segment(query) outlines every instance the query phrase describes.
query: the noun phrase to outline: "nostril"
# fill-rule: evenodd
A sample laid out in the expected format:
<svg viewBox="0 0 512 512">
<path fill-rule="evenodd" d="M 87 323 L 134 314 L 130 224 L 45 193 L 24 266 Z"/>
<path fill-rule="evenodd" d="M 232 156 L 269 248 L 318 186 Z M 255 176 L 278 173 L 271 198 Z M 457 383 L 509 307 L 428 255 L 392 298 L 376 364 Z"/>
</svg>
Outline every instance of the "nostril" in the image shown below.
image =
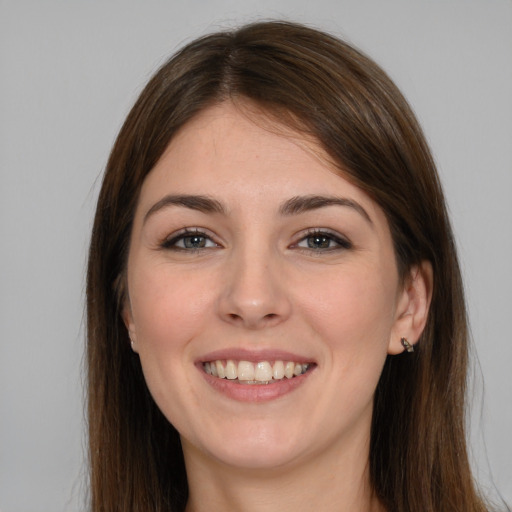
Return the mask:
<svg viewBox="0 0 512 512">
<path fill-rule="evenodd" d="M 269 313 L 262 316 L 258 316 L 246 315 L 234 313 L 228 313 L 226 317 L 231 322 L 235 324 L 243 324 L 251 328 L 272 324 L 275 320 L 279 318 L 279 314 L 273 313 Z"/>
</svg>

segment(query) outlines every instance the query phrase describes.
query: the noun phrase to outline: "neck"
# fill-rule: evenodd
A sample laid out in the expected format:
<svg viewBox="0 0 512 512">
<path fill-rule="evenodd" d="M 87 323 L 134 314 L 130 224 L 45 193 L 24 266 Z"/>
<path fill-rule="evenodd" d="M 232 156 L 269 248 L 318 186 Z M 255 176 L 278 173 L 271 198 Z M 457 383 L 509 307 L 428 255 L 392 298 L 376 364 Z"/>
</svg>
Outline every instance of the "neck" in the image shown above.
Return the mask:
<svg viewBox="0 0 512 512">
<path fill-rule="evenodd" d="M 351 445 L 349 450 L 341 452 L 332 446 L 321 455 L 316 455 L 314 459 L 306 459 L 278 468 L 255 469 L 235 468 L 214 460 L 183 440 L 183 444 L 189 484 L 189 501 L 185 512 L 212 512 L 228 510 L 234 512 L 294 512 L 298 510 L 302 512 L 384 512 L 383 508 L 371 489 L 368 462 L 369 451 L 367 439 L 358 445 Z"/>
</svg>

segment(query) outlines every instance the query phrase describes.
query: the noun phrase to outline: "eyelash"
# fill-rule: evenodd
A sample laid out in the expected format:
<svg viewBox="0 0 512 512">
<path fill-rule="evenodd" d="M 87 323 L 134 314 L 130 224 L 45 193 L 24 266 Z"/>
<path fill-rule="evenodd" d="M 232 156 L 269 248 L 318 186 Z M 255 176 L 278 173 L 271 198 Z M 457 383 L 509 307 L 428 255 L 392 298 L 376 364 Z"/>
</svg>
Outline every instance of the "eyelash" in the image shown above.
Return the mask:
<svg viewBox="0 0 512 512">
<path fill-rule="evenodd" d="M 351 249 L 353 244 L 345 238 L 328 230 L 311 229 L 304 232 L 298 242 L 294 243 L 291 247 L 310 253 L 317 253 Z M 199 229 L 191 229 L 189 228 L 175 234 L 170 238 L 165 239 L 160 245 L 162 249 L 178 251 L 194 252 L 221 247 L 221 246 L 214 241 L 210 235 Z M 313 247 L 309 246 L 305 247 L 299 244 L 313 238 L 321 239 L 329 245 L 328 247 Z M 187 239 L 193 238 L 202 239 L 205 244 L 211 243 L 213 245 L 198 247 L 186 247 Z M 182 242 L 185 246 L 181 248 L 177 243 Z M 336 245 L 330 246 L 333 241 Z"/>
<path fill-rule="evenodd" d="M 350 249 L 353 247 L 351 242 L 338 234 L 328 230 L 314 229 L 306 230 L 306 233 L 302 235 L 298 242 L 294 244 L 294 246 L 304 251 L 316 253 Z M 313 238 L 323 239 L 329 244 L 333 241 L 336 245 L 332 247 L 304 247 L 299 244 Z"/>
<path fill-rule="evenodd" d="M 200 229 L 193 228 L 193 229 L 188 228 L 175 234 L 170 238 L 165 239 L 160 245 L 163 249 L 179 251 L 196 252 L 203 250 L 219 247 L 221 246 L 213 241 L 212 237 Z M 201 247 L 181 247 L 177 245 L 180 241 L 186 245 L 186 240 L 194 238 L 204 239 L 205 243 L 211 242 L 214 245 Z"/>
</svg>

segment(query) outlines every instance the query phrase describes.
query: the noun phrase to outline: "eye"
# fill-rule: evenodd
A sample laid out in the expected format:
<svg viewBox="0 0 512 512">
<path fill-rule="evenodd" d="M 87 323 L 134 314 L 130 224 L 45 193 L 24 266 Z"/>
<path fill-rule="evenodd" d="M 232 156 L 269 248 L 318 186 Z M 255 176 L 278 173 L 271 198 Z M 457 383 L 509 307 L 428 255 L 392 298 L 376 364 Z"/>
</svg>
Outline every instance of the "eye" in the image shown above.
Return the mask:
<svg viewBox="0 0 512 512">
<path fill-rule="evenodd" d="M 211 237 L 205 233 L 199 230 L 191 230 L 187 229 L 176 234 L 167 239 L 161 244 L 162 248 L 173 250 L 191 251 L 195 251 L 203 249 L 214 248 L 219 247 L 219 245 L 213 241 Z"/>
<path fill-rule="evenodd" d="M 326 251 L 340 249 L 349 249 L 353 246 L 349 241 L 339 235 L 330 232 L 322 231 L 311 231 L 296 244 L 297 247 L 313 251 Z"/>
</svg>

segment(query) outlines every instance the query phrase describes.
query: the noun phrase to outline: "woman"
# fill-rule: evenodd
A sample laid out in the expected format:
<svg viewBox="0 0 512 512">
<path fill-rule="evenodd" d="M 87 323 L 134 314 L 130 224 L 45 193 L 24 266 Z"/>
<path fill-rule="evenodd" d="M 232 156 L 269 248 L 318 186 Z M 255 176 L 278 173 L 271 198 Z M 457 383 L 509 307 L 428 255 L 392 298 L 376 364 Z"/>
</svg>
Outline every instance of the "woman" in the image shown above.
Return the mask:
<svg viewBox="0 0 512 512">
<path fill-rule="evenodd" d="M 271 21 L 205 37 L 186 46 L 154 75 L 131 111 L 112 150 L 99 199 L 90 249 L 87 292 L 91 490 L 92 510 L 200 510 L 473 511 L 487 510 L 475 489 L 467 458 L 464 427 L 464 401 L 467 359 L 467 323 L 459 269 L 440 184 L 424 137 L 407 103 L 383 71 L 362 54 L 329 35 L 295 24 Z"/>
</svg>

